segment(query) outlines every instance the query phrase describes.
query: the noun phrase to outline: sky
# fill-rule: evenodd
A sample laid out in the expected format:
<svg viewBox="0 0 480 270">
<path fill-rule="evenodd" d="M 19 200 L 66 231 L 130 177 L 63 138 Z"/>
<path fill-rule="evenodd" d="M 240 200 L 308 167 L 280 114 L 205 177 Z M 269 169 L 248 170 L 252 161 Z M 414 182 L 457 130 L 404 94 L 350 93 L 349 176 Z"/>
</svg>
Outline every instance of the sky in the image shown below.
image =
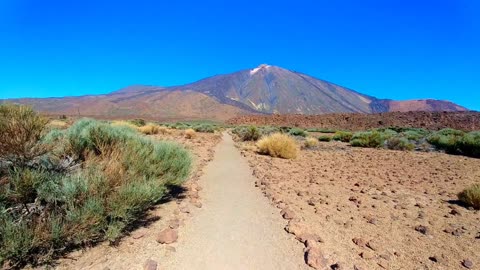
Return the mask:
<svg viewBox="0 0 480 270">
<path fill-rule="evenodd" d="M 76 1 L 54 0 L 0 0 L 0 98 L 65 96 L 108 93 L 130 85 L 142 84 L 164 86 L 187 84 L 209 76 L 253 68 L 264 63 L 297 71 L 344 86 L 375 97 L 401 100 L 427 98 L 449 100 L 480 112 L 480 0 L 364 0 L 228 1 L 152 1 L 146 0 L 124 1 L 88 0 Z"/>
</svg>

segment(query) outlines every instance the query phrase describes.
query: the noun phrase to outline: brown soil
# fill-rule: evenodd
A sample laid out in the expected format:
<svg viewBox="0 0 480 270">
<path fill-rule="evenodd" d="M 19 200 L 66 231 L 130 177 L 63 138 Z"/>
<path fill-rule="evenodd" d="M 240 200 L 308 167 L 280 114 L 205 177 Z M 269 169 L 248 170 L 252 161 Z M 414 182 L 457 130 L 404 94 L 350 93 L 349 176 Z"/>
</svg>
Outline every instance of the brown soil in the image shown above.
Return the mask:
<svg viewBox="0 0 480 270">
<path fill-rule="evenodd" d="M 317 149 L 301 151 L 298 159 L 288 160 L 259 155 L 254 152 L 252 144 L 240 143 L 243 155 L 247 157 L 255 175 L 259 180 L 258 185 L 269 199 L 278 207 L 291 210 L 296 218 L 289 223 L 296 226 L 295 235 L 317 234 L 322 240 L 320 248 L 330 265 L 337 264 L 346 269 L 374 269 L 467 269 L 462 266 L 464 259 L 473 262 L 473 270 L 480 265 L 480 213 L 457 204 L 455 195 L 469 185 L 480 182 L 480 163 L 478 159 L 435 153 L 405 152 L 387 150 L 352 148 L 342 142 L 321 143 Z"/>
<path fill-rule="evenodd" d="M 221 139 L 221 134 L 215 134 L 197 133 L 195 139 L 185 139 L 183 131 L 177 130 L 173 130 L 172 134 L 158 135 L 150 136 L 162 140 L 177 141 L 193 152 L 194 156 L 194 169 L 190 178 L 184 185 L 185 191 L 164 203 L 160 204 L 148 213 L 147 221 L 142 224 L 138 224 L 138 228 L 125 237 L 115 247 L 105 242 L 93 247 L 75 251 L 67 255 L 56 262 L 55 269 L 98 269 L 102 270 L 107 269 L 143 269 L 143 266 L 147 260 L 152 259 L 157 262 L 160 268 L 162 258 L 166 258 L 174 253 L 168 245 L 164 245 L 157 243 L 156 239 L 159 233 L 164 229 L 168 227 L 172 220 L 177 220 L 180 227 L 191 217 L 192 213 L 196 211 L 198 203 L 202 200 L 196 197 L 198 186 L 198 180 L 202 174 L 202 170 L 209 161 L 213 158 L 215 146 Z M 180 240 L 183 235 L 179 235 Z"/>
<path fill-rule="evenodd" d="M 337 130 L 364 130 L 373 128 L 396 127 L 415 127 L 436 130 L 448 127 L 468 131 L 480 129 L 480 113 L 476 112 L 390 112 L 392 113 L 368 114 L 336 114 L 314 115 L 252 115 L 236 117 L 228 121 L 229 124 L 239 125 L 243 124 L 248 125 L 296 126 L 306 128 L 325 128 Z"/>
</svg>

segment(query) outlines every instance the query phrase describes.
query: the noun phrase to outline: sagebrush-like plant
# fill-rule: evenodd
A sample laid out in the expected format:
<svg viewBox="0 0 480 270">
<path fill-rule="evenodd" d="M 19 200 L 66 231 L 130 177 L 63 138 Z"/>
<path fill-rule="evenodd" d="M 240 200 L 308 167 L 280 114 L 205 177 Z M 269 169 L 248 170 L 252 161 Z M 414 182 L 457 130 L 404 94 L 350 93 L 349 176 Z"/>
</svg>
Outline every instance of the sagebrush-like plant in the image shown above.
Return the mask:
<svg viewBox="0 0 480 270">
<path fill-rule="evenodd" d="M 459 193 L 458 196 L 459 200 L 466 204 L 467 205 L 472 207 L 475 209 L 480 210 L 480 184 L 476 184 Z"/>
</svg>

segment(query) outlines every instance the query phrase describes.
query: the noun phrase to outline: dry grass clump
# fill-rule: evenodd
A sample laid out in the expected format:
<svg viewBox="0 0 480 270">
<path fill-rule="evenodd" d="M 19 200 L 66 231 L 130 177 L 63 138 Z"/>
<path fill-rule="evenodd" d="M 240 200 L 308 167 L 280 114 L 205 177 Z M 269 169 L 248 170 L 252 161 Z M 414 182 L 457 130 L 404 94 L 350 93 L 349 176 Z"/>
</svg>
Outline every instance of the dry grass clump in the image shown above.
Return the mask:
<svg viewBox="0 0 480 270">
<path fill-rule="evenodd" d="M 154 135 L 160 133 L 160 127 L 157 125 L 149 123 L 149 124 L 139 127 L 138 126 L 138 130 L 142 133 L 146 135 Z"/>
<path fill-rule="evenodd" d="M 316 138 L 312 137 L 308 137 L 308 139 L 307 137 L 304 143 L 304 146 L 307 148 L 313 148 L 317 146 L 318 146 L 319 142 Z"/>
<path fill-rule="evenodd" d="M 292 159 L 297 157 L 298 149 L 295 140 L 291 136 L 284 134 L 279 133 L 275 133 L 264 137 L 257 142 L 257 145 L 260 153 L 269 155 L 273 157 L 278 157 L 288 159 Z"/>
<path fill-rule="evenodd" d="M 130 122 L 121 120 L 116 120 L 111 123 L 112 126 L 121 127 L 127 127 L 136 130 L 138 130 L 138 126 Z"/>
<path fill-rule="evenodd" d="M 64 129 L 68 127 L 68 123 L 67 122 L 55 119 L 52 119 L 47 125 L 48 128 L 53 129 Z"/>
<path fill-rule="evenodd" d="M 476 184 L 459 193 L 458 196 L 459 200 L 466 204 L 467 205 L 472 207 L 475 209 L 480 210 L 480 184 Z"/>
<path fill-rule="evenodd" d="M 195 130 L 191 129 L 187 129 L 184 131 L 185 137 L 185 138 L 190 139 L 192 139 L 196 137 L 196 135 L 197 135 Z"/>
</svg>

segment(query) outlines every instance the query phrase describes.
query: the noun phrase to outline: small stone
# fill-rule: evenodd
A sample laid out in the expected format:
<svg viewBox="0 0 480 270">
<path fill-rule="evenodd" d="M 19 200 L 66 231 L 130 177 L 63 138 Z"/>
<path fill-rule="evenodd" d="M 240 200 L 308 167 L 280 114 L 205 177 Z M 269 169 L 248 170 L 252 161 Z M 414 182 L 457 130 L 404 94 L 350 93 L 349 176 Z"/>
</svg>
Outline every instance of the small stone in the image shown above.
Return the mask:
<svg viewBox="0 0 480 270">
<path fill-rule="evenodd" d="M 319 235 L 310 233 L 302 233 L 296 237 L 296 239 L 303 243 L 305 243 L 309 240 L 311 240 L 315 242 L 323 242 L 323 240 Z"/>
<path fill-rule="evenodd" d="M 472 261 L 468 259 L 466 259 L 462 261 L 462 266 L 463 266 L 468 269 L 473 269 L 473 265 L 474 266 Z"/>
<path fill-rule="evenodd" d="M 366 241 L 364 239 L 360 238 L 353 238 L 352 240 L 357 246 L 364 247 L 366 246 Z"/>
<path fill-rule="evenodd" d="M 172 252 L 176 252 L 176 251 L 175 247 L 171 246 L 167 246 L 166 249 L 168 251 L 174 253 Z"/>
<path fill-rule="evenodd" d="M 292 234 L 296 235 L 300 235 L 304 233 L 304 226 L 298 222 L 293 220 L 290 220 L 288 224 L 285 228 L 286 231 Z"/>
<path fill-rule="evenodd" d="M 178 219 L 173 219 L 171 220 L 170 220 L 168 224 L 171 229 L 175 229 L 179 228 L 180 224 L 180 220 Z"/>
<path fill-rule="evenodd" d="M 429 260 L 436 263 L 438 262 L 438 258 L 436 256 L 432 256 L 428 258 L 430 259 Z"/>
<path fill-rule="evenodd" d="M 292 210 L 288 209 L 283 209 L 280 214 L 281 214 L 283 218 L 287 220 L 291 220 L 291 219 L 295 218 L 296 215 L 295 214 Z"/>
<path fill-rule="evenodd" d="M 168 228 L 160 232 L 157 237 L 156 241 L 162 244 L 170 244 L 176 242 L 178 238 L 178 235 L 176 231 L 172 229 Z"/>
<path fill-rule="evenodd" d="M 462 235 L 464 233 L 461 229 L 457 228 L 458 229 L 453 230 L 451 234 L 458 237 Z"/>
<path fill-rule="evenodd" d="M 157 268 L 157 262 L 153 260 L 149 259 L 144 263 L 143 268 L 145 270 L 156 270 Z"/>
<path fill-rule="evenodd" d="M 380 245 L 374 240 L 370 240 L 366 245 L 366 246 L 374 251 L 378 251 L 380 249 Z"/>
<path fill-rule="evenodd" d="M 192 203 L 194 204 L 193 205 L 198 208 L 202 208 L 202 206 L 203 206 L 201 202 L 197 201 L 196 201 Z"/>
<path fill-rule="evenodd" d="M 139 239 L 145 236 L 146 234 L 146 232 L 144 231 L 137 231 L 133 233 L 132 234 L 132 238 L 135 239 Z"/>
<path fill-rule="evenodd" d="M 340 270 L 344 269 L 341 265 L 341 264 L 337 262 L 337 263 L 334 264 L 329 267 L 333 270 Z"/>
<path fill-rule="evenodd" d="M 375 257 L 373 256 L 375 256 L 373 252 L 369 250 L 367 250 L 363 251 L 361 254 L 360 252 L 360 257 L 362 257 L 364 259 L 371 259 Z"/>
<path fill-rule="evenodd" d="M 453 208 L 450 212 L 451 215 L 457 215 L 461 216 L 461 214 L 458 210 L 454 208 L 454 210 Z"/>
<path fill-rule="evenodd" d="M 415 227 L 415 230 L 425 235 L 428 234 L 428 229 L 427 227 L 422 225 L 419 225 Z"/>
</svg>

